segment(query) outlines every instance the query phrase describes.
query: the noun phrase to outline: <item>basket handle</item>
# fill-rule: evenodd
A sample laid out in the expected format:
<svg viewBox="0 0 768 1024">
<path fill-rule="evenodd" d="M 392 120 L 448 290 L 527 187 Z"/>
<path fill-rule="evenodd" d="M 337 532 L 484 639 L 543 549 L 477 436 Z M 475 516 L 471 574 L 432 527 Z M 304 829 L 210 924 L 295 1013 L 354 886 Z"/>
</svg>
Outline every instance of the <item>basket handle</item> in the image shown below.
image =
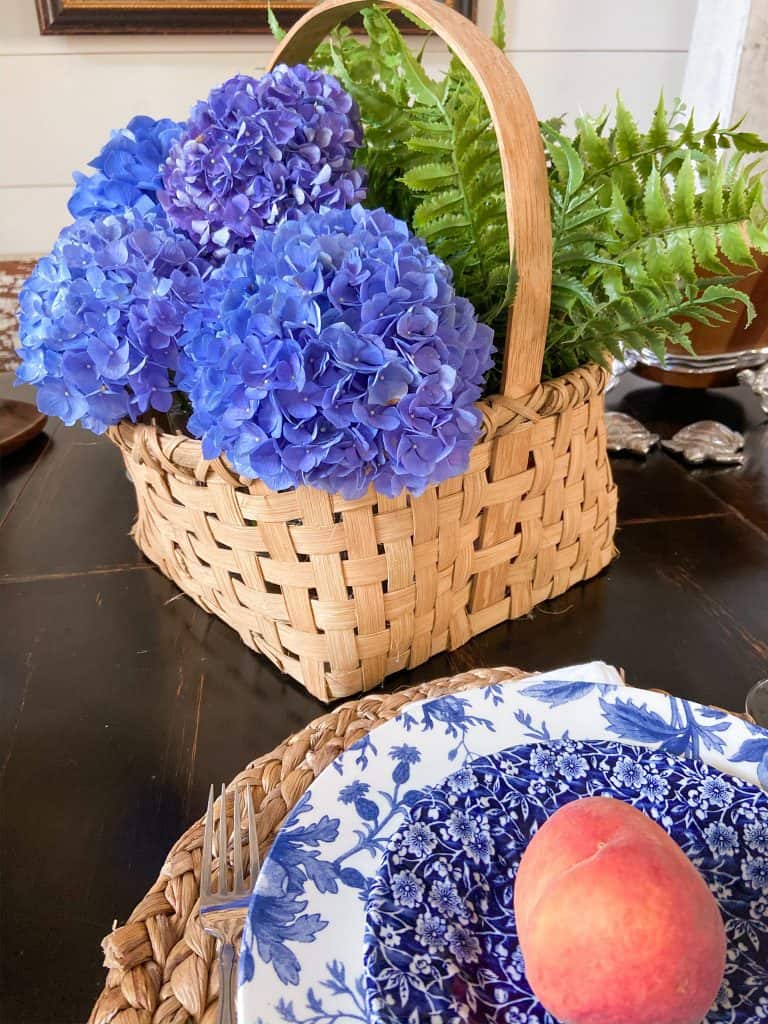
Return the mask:
<svg viewBox="0 0 768 1024">
<path fill-rule="evenodd" d="M 520 77 L 502 51 L 479 30 L 476 25 L 450 7 L 435 0 L 394 0 L 384 6 L 406 10 L 423 21 L 448 45 L 476 79 L 486 101 L 497 134 L 504 182 L 510 250 L 517 262 L 518 284 L 507 327 L 501 394 L 515 399 L 529 393 L 540 383 L 550 304 L 552 265 L 548 185 L 543 146 L 534 107 Z M 277 46 L 267 68 L 283 63 L 294 64 L 307 60 L 331 29 L 368 6 L 372 0 L 325 0 L 302 16 Z"/>
</svg>

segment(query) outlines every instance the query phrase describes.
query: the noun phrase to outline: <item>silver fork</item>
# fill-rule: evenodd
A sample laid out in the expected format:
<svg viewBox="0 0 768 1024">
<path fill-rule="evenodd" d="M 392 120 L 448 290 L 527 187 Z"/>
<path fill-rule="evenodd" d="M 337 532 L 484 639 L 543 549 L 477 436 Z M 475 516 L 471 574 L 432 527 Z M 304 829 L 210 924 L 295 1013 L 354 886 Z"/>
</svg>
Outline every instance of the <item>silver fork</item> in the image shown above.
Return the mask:
<svg viewBox="0 0 768 1024">
<path fill-rule="evenodd" d="M 240 825 L 241 816 L 240 789 L 235 789 L 233 801 L 233 860 L 232 883 L 230 887 L 227 860 L 228 839 L 226 786 L 222 785 L 216 855 L 218 862 L 218 890 L 214 892 L 212 884 L 212 873 L 214 857 L 214 786 L 210 787 L 205 823 L 200 882 L 200 918 L 203 929 L 219 941 L 219 993 L 218 1024 L 235 1024 L 235 970 L 238 955 L 235 944 L 241 935 L 250 898 L 260 867 L 255 815 L 250 787 L 245 787 L 245 800 L 248 821 L 249 883 L 245 882 L 243 871 L 243 837 Z"/>
</svg>

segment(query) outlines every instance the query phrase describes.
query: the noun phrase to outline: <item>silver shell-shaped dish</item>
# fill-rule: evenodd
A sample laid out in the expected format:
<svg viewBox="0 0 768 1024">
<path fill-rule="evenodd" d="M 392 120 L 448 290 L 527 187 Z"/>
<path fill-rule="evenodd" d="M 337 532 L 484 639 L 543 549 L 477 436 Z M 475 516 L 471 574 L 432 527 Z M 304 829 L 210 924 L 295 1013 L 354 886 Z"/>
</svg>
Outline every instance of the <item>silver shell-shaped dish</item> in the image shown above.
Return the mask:
<svg viewBox="0 0 768 1024">
<path fill-rule="evenodd" d="M 637 420 L 623 413 L 609 412 L 605 414 L 607 434 L 607 447 L 609 451 L 616 453 L 625 452 L 645 456 L 659 442 L 659 435 L 653 433 L 646 428 Z"/>
<path fill-rule="evenodd" d="M 661 442 L 665 449 L 682 455 L 687 462 L 693 465 L 698 465 L 708 462 L 720 464 L 743 464 L 744 460 L 743 448 L 744 444 L 743 435 L 716 421 L 706 420 L 689 425 L 681 430 L 672 439 Z"/>
<path fill-rule="evenodd" d="M 749 369 L 743 370 L 737 374 L 737 378 L 739 383 L 750 387 L 759 400 L 763 412 L 768 416 L 768 362 L 760 368 L 753 370 Z"/>
</svg>

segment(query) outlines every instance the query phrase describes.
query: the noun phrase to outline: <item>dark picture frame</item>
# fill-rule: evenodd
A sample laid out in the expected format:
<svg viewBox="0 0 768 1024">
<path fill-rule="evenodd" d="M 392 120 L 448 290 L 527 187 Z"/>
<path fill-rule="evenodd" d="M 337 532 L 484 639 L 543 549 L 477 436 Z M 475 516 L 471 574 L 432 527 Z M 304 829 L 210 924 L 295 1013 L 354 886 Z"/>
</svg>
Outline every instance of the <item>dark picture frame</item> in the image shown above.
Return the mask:
<svg viewBox="0 0 768 1024">
<path fill-rule="evenodd" d="M 109 34 L 241 33 L 260 34 L 269 33 L 266 0 L 35 0 L 41 34 Z M 311 2 L 274 1 L 271 6 L 282 26 L 288 27 L 315 4 Z M 474 21 L 476 15 L 477 0 L 445 0 L 449 5 Z M 404 31 L 419 32 L 412 23 L 404 18 L 398 22 Z"/>
</svg>

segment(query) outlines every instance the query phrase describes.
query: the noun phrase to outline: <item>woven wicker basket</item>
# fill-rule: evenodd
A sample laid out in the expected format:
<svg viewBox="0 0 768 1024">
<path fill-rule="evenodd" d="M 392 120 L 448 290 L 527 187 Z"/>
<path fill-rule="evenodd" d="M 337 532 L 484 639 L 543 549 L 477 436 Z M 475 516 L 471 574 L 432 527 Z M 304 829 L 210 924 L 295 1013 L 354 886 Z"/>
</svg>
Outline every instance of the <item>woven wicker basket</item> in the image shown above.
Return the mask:
<svg viewBox="0 0 768 1024">
<path fill-rule="evenodd" d="M 324 702 L 377 686 L 387 675 L 421 664 L 441 650 L 454 649 L 495 624 L 526 614 L 534 605 L 601 571 L 614 555 L 616 495 L 606 451 L 603 400 L 607 374 L 596 366 L 583 367 L 557 380 L 540 383 L 551 287 L 551 241 L 546 168 L 536 115 L 521 81 L 506 57 L 471 22 L 436 0 L 399 0 L 393 5 L 415 14 L 449 45 L 475 76 L 487 101 L 499 141 L 506 196 L 510 245 L 517 263 L 518 289 L 508 324 L 502 394 L 480 403 L 484 431 L 465 472 L 418 497 L 385 498 L 373 492 L 351 502 L 308 487 L 274 493 L 259 481 L 239 478 L 224 460 L 204 461 L 199 442 L 149 426 L 123 423 L 111 430 L 136 488 L 139 514 L 134 534 L 141 551 L 196 601 L 236 629 L 248 646 L 262 653 Z M 301 18 L 277 48 L 271 63 L 305 61 L 332 26 L 363 9 L 366 0 L 326 0 Z"/>
</svg>

